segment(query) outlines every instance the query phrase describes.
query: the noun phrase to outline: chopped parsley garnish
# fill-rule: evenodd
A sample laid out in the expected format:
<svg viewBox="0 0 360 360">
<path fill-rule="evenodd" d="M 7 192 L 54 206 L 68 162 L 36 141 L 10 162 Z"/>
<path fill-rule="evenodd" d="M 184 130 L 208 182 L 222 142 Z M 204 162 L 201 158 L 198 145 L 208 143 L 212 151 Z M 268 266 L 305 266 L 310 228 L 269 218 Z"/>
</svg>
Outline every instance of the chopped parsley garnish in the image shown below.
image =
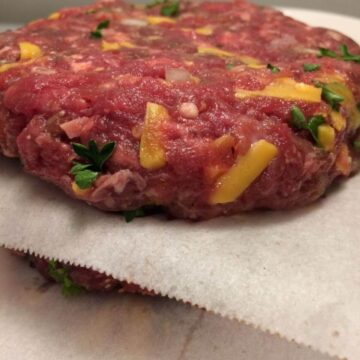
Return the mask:
<svg viewBox="0 0 360 360">
<path fill-rule="evenodd" d="M 156 214 L 162 213 L 164 212 L 164 208 L 160 206 L 152 205 L 147 205 L 143 207 L 138 209 L 125 211 L 121 212 L 121 215 L 124 216 L 126 222 L 128 223 L 132 222 L 135 218 L 138 218 Z"/>
<path fill-rule="evenodd" d="M 318 57 L 325 57 L 336 58 L 338 57 L 337 53 L 329 49 L 324 48 L 320 48 L 319 51 Z"/>
<path fill-rule="evenodd" d="M 303 68 L 305 72 L 311 72 L 319 70 L 321 66 L 319 64 L 307 63 L 303 65 Z"/>
<path fill-rule="evenodd" d="M 234 68 L 235 65 L 231 63 L 227 63 L 229 64 L 226 64 L 226 69 L 230 70 Z"/>
<path fill-rule="evenodd" d="M 356 151 L 360 151 L 360 140 L 356 140 L 353 142 L 353 146 Z"/>
<path fill-rule="evenodd" d="M 62 291 L 63 295 L 68 296 L 72 296 L 80 294 L 85 290 L 81 287 L 73 282 L 69 276 L 68 271 L 64 268 L 58 267 L 56 261 L 54 260 L 50 260 L 48 266 L 48 272 L 49 276 L 53 278 L 56 282 L 62 285 Z"/>
<path fill-rule="evenodd" d="M 350 53 L 347 46 L 343 44 L 342 46 L 341 44 L 340 50 L 342 55 L 342 59 L 345 61 L 353 61 L 357 63 L 360 63 L 360 55 L 354 55 Z"/>
<path fill-rule="evenodd" d="M 345 100 L 344 97 L 338 94 L 332 90 L 325 84 L 318 82 L 316 82 L 315 86 L 322 89 L 322 99 L 330 105 L 333 110 L 339 111 L 341 103 Z"/>
<path fill-rule="evenodd" d="M 348 49 L 347 45 L 343 44 L 340 47 L 340 54 L 339 54 L 334 51 L 324 48 L 320 48 L 319 51 L 318 57 L 325 57 L 336 58 L 345 61 L 352 61 L 358 63 L 360 63 L 360 55 L 355 55 L 350 53 Z"/>
<path fill-rule="evenodd" d="M 85 159 L 89 163 L 83 164 L 75 162 L 73 167 L 71 168 L 70 173 L 75 176 L 75 182 L 80 189 L 86 189 L 92 186 L 101 172 L 105 163 L 111 156 L 115 148 L 115 142 L 110 142 L 105 144 L 100 150 L 94 140 L 90 140 L 87 146 L 77 143 L 71 143 L 73 149 L 77 155 Z"/>
<path fill-rule="evenodd" d="M 94 38 L 99 39 L 103 37 L 102 32 L 102 30 L 108 28 L 110 24 L 110 20 L 105 20 L 101 22 L 100 22 L 95 30 L 91 32 L 91 37 Z"/>
<path fill-rule="evenodd" d="M 267 63 L 267 67 L 270 71 L 271 70 L 272 73 L 277 73 L 281 71 L 280 68 L 273 65 L 269 63 L 268 65 Z"/>
<path fill-rule="evenodd" d="M 312 116 L 308 121 L 306 118 L 301 109 L 296 106 L 293 106 L 291 110 L 291 125 L 297 129 L 302 130 L 308 130 L 318 146 L 319 146 L 318 131 L 319 126 L 325 123 L 325 119 L 322 115 L 318 115 Z"/>
<path fill-rule="evenodd" d="M 179 1 L 175 1 L 177 2 L 167 2 L 162 6 L 160 10 L 160 14 L 163 16 L 174 17 L 178 16 L 180 11 L 180 6 Z"/>
<path fill-rule="evenodd" d="M 160 14 L 163 16 L 171 17 L 175 17 L 179 15 L 180 11 L 180 2 L 178 1 L 164 0 L 155 0 L 147 5 L 146 4 L 147 8 L 152 8 L 161 5 L 163 6 L 160 9 Z"/>
<path fill-rule="evenodd" d="M 152 8 L 157 6 L 160 5 L 164 4 L 167 1 L 165 0 L 155 0 L 147 4 L 146 5 L 147 8 Z"/>
<path fill-rule="evenodd" d="M 135 218 L 142 217 L 146 216 L 145 210 L 142 208 L 138 208 L 140 209 L 126 211 L 122 212 L 123 217 L 124 215 L 125 220 L 127 223 L 132 222 Z"/>
</svg>

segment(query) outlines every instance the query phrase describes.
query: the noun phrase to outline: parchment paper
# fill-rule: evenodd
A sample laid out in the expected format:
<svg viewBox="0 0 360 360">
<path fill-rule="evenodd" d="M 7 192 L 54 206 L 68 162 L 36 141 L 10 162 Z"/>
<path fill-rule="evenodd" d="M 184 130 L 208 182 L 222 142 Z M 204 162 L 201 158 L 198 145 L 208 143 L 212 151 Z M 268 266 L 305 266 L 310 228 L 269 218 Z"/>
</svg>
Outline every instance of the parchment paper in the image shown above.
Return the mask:
<svg viewBox="0 0 360 360">
<path fill-rule="evenodd" d="M 62 297 L 57 286 L 47 287 L 40 275 L 34 270 L 30 269 L 19 259 L 12 256 L 0 249 L 0 359 L 5 360 L 100 360 L 272 360 L 331 360 L 331 358 L 255 329 L 235 321 L 228 320 L 196 308 L 164 298 L 111 294 L 107 295 L 89 294 L 69 299 Z"/>
<path fill-rule="evenodd" d="M 227 317 L 237 319 L 330 354 L 356 360 L 360 355 L 360 237 L 357 232 L 360 208 L 360 177 L 355 177 L 332 191 L 328 197 L 314 205 L 296 211 L 256 213 L 198 223 L 179 221 L 167 221 L 162 218 L 139 219 L 127 225 L 119 215 L 105 214 L 68 198 L 53 187 L 23 174 L 17 162 L 0 159 L 0 243 L 8 247 L 31 250 L 35 253 L 96 269 L 154 290 L 160 294 L 190 302 Z"/>
</svg>

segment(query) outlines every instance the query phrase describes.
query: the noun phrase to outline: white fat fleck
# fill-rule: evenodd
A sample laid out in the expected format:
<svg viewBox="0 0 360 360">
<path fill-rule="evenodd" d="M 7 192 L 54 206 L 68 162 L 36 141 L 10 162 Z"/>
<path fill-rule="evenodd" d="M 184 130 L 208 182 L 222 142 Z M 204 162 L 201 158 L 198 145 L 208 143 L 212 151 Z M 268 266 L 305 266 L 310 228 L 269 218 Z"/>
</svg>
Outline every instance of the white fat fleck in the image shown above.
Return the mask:
<svg viewBox="0 0 360 360">
<path fill-rule="evenodd" d="M 55 70 L 43 67 L 35 67 L 31 69 L 31 72 L 36 74 L 47 75 L 51 75 L 56 73 L 56 71 Z"/>
<path fill-rule="evenodd" d="M 74 72 L 84 71 L 87 70 L 91 67 L 92 63 L 93 62 L 88 61 L 86 62 L 73 63 L 72 62 L 71 67 Z"/>
<path fill-rule="evenodd" d="M 11 50 L 11 47 L 7 46 L 6 46 L 1 49 L 0 50 L 0 56 L 3 52 L 4 53 L 8 51 Z"/>
<path fill-rule="evenodd" d="M 180 104 L 179 109 L 180 114 L 184 117 L 187 118 L 192 119 L 196 118 L 199 114 L 199 110 L 196 104 L 189 102 L 184 103 Z"/>
<path fill-rule="evenodd" d="M 343 38 L 343 36 L 339 33 L 335 31 L 329 30 L 328 29 L 327 33 L 330 37 L 337 41 L 341 41 Z"/>
<path fill-rule="evenodd" d="M 128 26 L 133 26 L 140 27 L 147 26 L 147 22 L 143 20 L 139 19 L 135 19 L 127 18 L 127 19 L 120 20 L 122 24 Z"/>
<path fill-rule="evenodd" d="M 270 43 L 270 45 L 269 47 L 273 49 L 279 49 L 289 47 L 295 45 L 297 42 L 295 38 L 293 36 L 285 34 L 284 36 L 273 39 Z"/>
</svg>

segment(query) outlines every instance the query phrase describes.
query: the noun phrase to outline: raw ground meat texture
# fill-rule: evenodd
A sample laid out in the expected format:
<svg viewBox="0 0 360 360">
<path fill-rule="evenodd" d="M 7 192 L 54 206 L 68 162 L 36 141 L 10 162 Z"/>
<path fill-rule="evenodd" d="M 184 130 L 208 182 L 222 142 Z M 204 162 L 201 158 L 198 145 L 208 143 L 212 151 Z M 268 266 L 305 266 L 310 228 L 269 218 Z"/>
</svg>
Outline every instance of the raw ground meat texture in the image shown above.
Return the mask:
<svg viewBox="0 0 360 360">
<path fill-rule="evenodd" d="M 26 171 L 58 186 L 71 196 L 104 210 L 113 211 L 128 211 L 159 204 L 170 216 L 198 220 L 256 209 L 286 209 L 304 205 L 314 201 L 323 195 L 334 180 L 346 178 L 359 168 L 360 80 L 360 57 L 360 48 L 352 39 L 332 30 L 310 27 L 270 8 L 254 5 L 242 0 L 222 3 L 210 2 L 197 3 L 181 2 L 178 16 L 162 16 L 163 4 L 148 7 L 128 4 L 115 0 L 103 0 L 93 5 L 64 9 L 45 18 L 34 21 L 19 30 L 0 33 L 0 153 L 10 157 L 19 157 Z M 71 171 L 75 161 L 85 164 L 87 160 L 75 153 L 72 142 L 88 146 L 90 139 L 99 147 L 112 142 L 116 148 L 88 189 L 80 189 Z M 323 123 L 312 132 L 305 126 L 294 123 L 294 108 L 300 111 L 306 124 L 319 115 Z M 333 103 L 334 94 L 341 98 Z M 318 65 L 309 71 L 309 64 Z M 97 289 L 105 286 L 84 286 Z"/>
</svg>

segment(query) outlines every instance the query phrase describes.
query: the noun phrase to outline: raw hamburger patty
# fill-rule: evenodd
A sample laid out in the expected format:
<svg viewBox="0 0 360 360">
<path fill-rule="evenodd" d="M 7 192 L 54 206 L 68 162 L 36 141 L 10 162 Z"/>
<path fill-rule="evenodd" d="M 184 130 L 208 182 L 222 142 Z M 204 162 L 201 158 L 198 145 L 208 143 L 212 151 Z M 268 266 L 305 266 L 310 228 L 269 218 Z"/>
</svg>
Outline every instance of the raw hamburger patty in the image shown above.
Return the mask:
<svg viewBox="0 0 360 360">
<path fill-rule="evenodd" d="M 143 9 L 116 1 L 104 1 L 92 6 L 66 9 L 34 22 L 19 30 L 0 34 L 0 149 L 5 156 L 19 156 L 27 171 L 59 186 L 69 194 L 99 208 L 112 211 L 132 210 L 147 205 L 161 205 L 171 214 L 177 217 L 201 219 L 258 208 L 281 209 L 304 205 L 319 198 L 336 178 L 347 177 L 358 168 L 358 155 L 355 148 L 360 122 L 360 115 L 357 105 L 360 99 L 360 58 L 351 55 L 360 53 L 359 46 L 350 39 L 334 31 L 310 27 L 294 20 L 273 9 L 253 5 L 241 0 L 224 3 L 181 4 L 179 17 L 160 16 L 164 11 L 161 5 Z M 73 142 L 91 148 L 90 143 L 100 149 L 106 144 L 115 146 L 111 157 L 95 169 L 87 157 L 75 152 Z M 91 179 L 85 184 L 75 177 L 74 162 L 88 165 Z"/>
<path fill-rule="evenodd" d="M 153 296 L 155 293 L 146 289 L 142 288 L 135 284 L 129 283 L 125 281 L 120 281 L 115 279 L 111 276 L 92 270 L 83 267 L 67 265 L 59 262 L 54 262 L 53 266 L 56 270 L 65 273 L 68 280 L 66 284 L 60 279 L 55 279 L 57 278 L 51 270 L 52 267 L 49 261 L 26 253 L 16 251 L 12 251 L 12 254 L 23 258 L 33 267 L 48 281 L 58 281 L 63 287 L 65 295 L 76 295 L 76 290 L 81 289 L 81 290 L 109 292 L 114 291 L 130 293 L 140 293 L 143 295 L 148 295 Z"/>
</svg>

